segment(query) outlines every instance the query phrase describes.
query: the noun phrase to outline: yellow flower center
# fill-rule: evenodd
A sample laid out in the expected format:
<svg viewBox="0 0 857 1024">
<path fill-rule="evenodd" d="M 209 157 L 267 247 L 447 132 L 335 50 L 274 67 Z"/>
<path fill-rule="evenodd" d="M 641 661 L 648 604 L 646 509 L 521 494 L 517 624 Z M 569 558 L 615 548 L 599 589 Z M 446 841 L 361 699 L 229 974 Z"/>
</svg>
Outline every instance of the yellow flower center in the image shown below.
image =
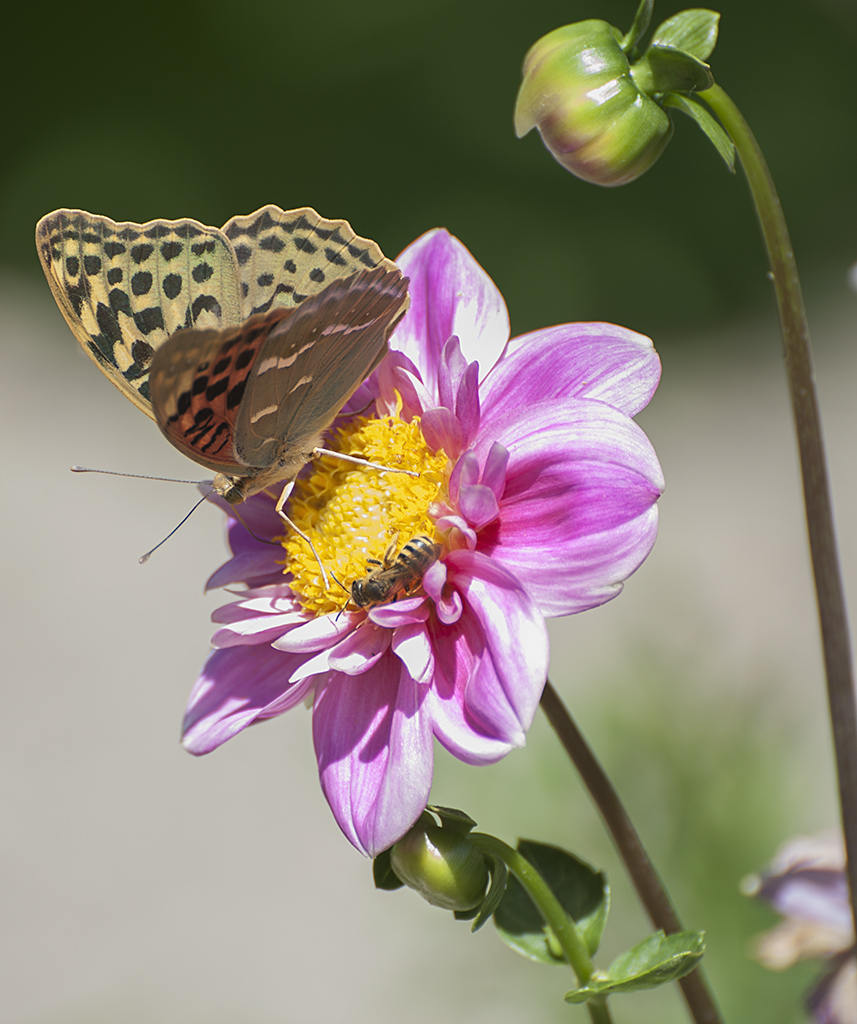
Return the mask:
<svg viewBox="0 0 857 1024">
<path fill-rule="evenodd" d="M 447 496 L 448 460 L 443 450 L 431 453 L 423 438 L 417 416 L 408 424 L 395 415 L 378 418 L 355 417 L 332 437 L 329 448 L 390 467 L 418 472 L 419 477 L 363 467 L 324 455 L 312 462 L 312 472 L 298 482 L 287 506 L 289 517 L 311 540 L 330 580 L 326 588 L 317 561 L 304 540 L 293 532 L 282 542 L 287 554 L 286 566 L 293 575 L 291 586 L 305 610 L 320 616 L 340 610 L 349 602 L 351 583 L 381 568 L 389 548 L 393 559 L 414 536 L 425 535 L 437 542 L 443 542 L 428 513 L 432 503 Z"/>
</svg>

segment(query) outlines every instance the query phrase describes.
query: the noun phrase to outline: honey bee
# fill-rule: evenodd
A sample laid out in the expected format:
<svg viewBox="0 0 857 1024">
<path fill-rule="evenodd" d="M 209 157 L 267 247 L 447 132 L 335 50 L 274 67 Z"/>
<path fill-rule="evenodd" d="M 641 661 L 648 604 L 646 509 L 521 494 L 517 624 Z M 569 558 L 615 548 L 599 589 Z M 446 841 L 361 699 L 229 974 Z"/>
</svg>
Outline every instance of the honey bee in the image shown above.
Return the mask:
<svg viewBox="0 0 857 1024">
<path fill-rule="evenodd" d="M 427 536 L 419 535 L 409 541 L 393 561 L 392 557 L 397 543 L 395 538 L 385 553 L 383 562 L 372 559 L 380 568 L 374 569 L 364 577 L 353 582 L 350 591 L 352 603 L 359 608 L 368 608 L 396 600 L 400 593 L 410 594 L 417 588 L 426 570 L 439 558 L 442 548 Z"/>
</svg>

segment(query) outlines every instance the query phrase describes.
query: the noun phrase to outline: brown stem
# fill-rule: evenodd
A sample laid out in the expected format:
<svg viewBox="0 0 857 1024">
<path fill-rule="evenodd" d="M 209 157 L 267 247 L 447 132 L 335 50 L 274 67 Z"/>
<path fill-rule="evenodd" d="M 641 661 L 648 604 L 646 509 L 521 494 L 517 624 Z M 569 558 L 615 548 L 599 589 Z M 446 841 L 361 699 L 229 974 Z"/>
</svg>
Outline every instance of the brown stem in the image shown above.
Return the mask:
<svg viewBox="0 0 857 1024">
<path fill-rule="evenodd" d="M 611 782 L 549 680 L 541 697 L 541 706 L 586 786 L 595 805 L 607 827 L 641 901 L 653 925 L 668 934 L 682 931 L 683 927 L 628 815 Z M 721 1024 L 721 1018 L 699 968 L 679 980 L 683 996 L 695 1024 Z"/>
</svg>

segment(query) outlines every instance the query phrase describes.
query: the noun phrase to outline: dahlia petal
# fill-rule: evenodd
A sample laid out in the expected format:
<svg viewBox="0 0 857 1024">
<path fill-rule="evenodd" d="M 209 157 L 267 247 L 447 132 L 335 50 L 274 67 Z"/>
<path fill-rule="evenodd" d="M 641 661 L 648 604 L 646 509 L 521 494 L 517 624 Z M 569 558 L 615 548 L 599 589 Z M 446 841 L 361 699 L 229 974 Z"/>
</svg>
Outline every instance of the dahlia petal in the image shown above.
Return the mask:
<svg viewBox="0 0 857 1024">
<path fill-rule="evenodd" d="M 301 702 L 312 688 L 311 680 L 299 685 L 291 685 L 287 679 L 297 659 L 266 646 L 247 646 L 212 652 L 190 696 L 184 719 L 182 744 L 190 753 L 200 755 L 210 752 L 255 721 L 278 714 Z"/>
<path fill-rule="evenodd" d="M 499 501 L 505 489 L 507 468 L 509 457 L 509 451 L 502 445 L 495 441 L 488 451 L 481 482 L 492 490 Z"/>
<path fill-rule="evenodd" d="M 491 537 L 480 535 L 480 549 L 502 564 L 522 582 L 546 615 L 563 615 L 593 607 L 619 594 L 622 582 L 639 566 L 653 546 L 657 530 L 656 502 L 664 485 L 656 455 L 642 431 L 624 414 L 600 402 L 567 400 L 533 406 L 527 411 L 526 424 L 509 419 L 500 440 L 510 451 L 506 488 L 500 505 L 500 515 Z"/>
<path fill-rule="evenodd" d="M 427 689 L 424 710 L 431 720 L 433 733 L 440 743 L 454 756 L 470 764 L 485 765 L 498 761 L 513 749 L 513 744 L 496 736 L 483 724 L 475 720 L 465 701 L 465 693 L 484 645 L 484 637 L 474 616 L 465 615 L 454 626 L 433 622 L 428 626 L 435 659 L 435 671 L 432 686 Z"/>
<path fill-rule="evenodd" d="M 391 656 L 382 659 L 367 678 L 358 680 L 334 673 L 325 685 L 317 687 L 312 723 L 322 788 L 340 827 L 351 843 L 366 856 L 374 856 L 390 846 L 408 830 L 425 807 L 431 788 L 433 757 L 430 723 L 420 709 L 426 690 L 410 678 L 398 658 Z"/>
<path fill-rule="evenodd" d="M 603 401 L 633 416 L 648 404 L 656 389 L 660 378 L 660 362 L 649 338 L 627 329 L 607 323 L 572 323 L 535 331 L 512 340 L 501 360 L 494 365 L 484 379 L 481 390 L 483 423 L 498 409 L 510 404 L 525 407 L 528 403 L 567 397 L 588 398 Z"/>
<path fill-rule="evenodd" d="M 436 403 L 424 386 L 420 378 L 419 372 L 412 362 L 404 353 L 391 350 L 383 359 L 377 370 L 379 399 L 385 412 L 391 414 L 396 413 L 399 397 L 403 403 L 403 408 L 412 414 L 421 414 L 424 409 L 433 407 Z"/>
<path fill-rule="evenodd" d="M 420 595 L 416 595 L 370 609 L 368 614 L 370 619 L 376 624 L 385 628 L 391 629 L 424 623 L 429 618 L 430 610 L 424 597 Z"/>
<path fill-rule="evenodd" d="M 477 541 L 476 533 L 462 516 L 454 515 L 440 515 L 435 520 L 435 524 L 437 528 L 443 532 L 454 530 L 459 531 L 467 545 L 472 549 L 476 547 Z"/>
<path fill-rule="evenodd" d="M 826 973 L 818 984 L 807 997 L 806 1006 L 812 1020 L 817 1024 L 852 1024 L 857 1018 L 857 964 L 852 951 L 851 955 L 834 958 L 834 968 Z"/>
<path fill-rule="evenodd" d="M 367 619 L 328 652 L 329 667 L 334 671 L 351 676 L 363 674 L 376 664 L 389 647 L 391 638 L 390 631 L 376 627 Z"/>
<path fill-rule="evenodd" d="M 420 428 L 426 443 L 431 450 L 436 451 L 442 448 L 446 454 L 454 459 L 461 450 L 464 436 L 460 422 L 452 411 L 444 407 L 438 406 L 430 409 L 423 414 L 420 423 Z"/>
<path fill-rule="evenodd" d="M 468 451 L 462 454 L 455 464 L 451 473 L 448 488 L 450 497 L 453 502 L 457 502 L 460 489 L 462 485 L 472 485 L 478 483 L 480 475 L 479 462 L 474 452 Z"/>
<path fill-rule="evenodd" d="M 253 542 L 255 549 L 242 552 L 236 555 L 217 569 L 206 582 L 205 589 L 207 591 L 240 583 L 245 583 L 254 587 L 276 583 L 283 578 L 283 566 L 276 564 L 274 552 L 270 546 Z"/>
<path fill-rule="evenodd" d="M 549 646 L 545 621 L 536 604 L 514 576 L 492 559 L 479 552 L 460 549 L 447 555 L 447 563 L 454 576 L 454 586 L 462 595 L 466 611 L 477 620 L 483 636 L 485 645 L 465 692 L 465 705 L 475 719 L 497 738 L 517 746 L 524 745 L 526 732 L 532 723 L 547 676 Z"/>
<path fill-rule="evenodd" d="M 444 345 L 439 366 L 438 377 L 438 404 L 451 409 L 455 409 L 458 391 L 468 366 L 461 351 L 459 338 L 453 334 Z"/>
<path fill-rule="evenodd" d="M 292 653 L 310 653 L 329 648 L 354 629 L 354 623 L 349 615 L 340 618 L 332 614 L 308 619 L 274 644 L 277 649 Z"/>
<path fill-rule="evenodd" d="M 458 389 L 454 407 L 457 418 L 461 424 L 464 436 L 463 447 L 467 447 L 471 444 L 477 433 L 480 421 L 479 372 L 479 364 L 475 362 L 469 364 Z"/>
<path fill-rule="evenodd" d="M 264 643 L 271 644 L 280 639 L 303 620 L 303 616 L 293 613 L 281 615 L 254 615 L 228 625 L 216 631 L 211 640 L 212 647 L 223 648 L 243 645 Z"/>
<path fill-rule="evenodd" d="M 391 648 L 393 652 L 404 664 L 411 678 L 421 685 L 431 681 L 434 670 L 434 660 L 432 648 L 424 624 L 414 624 L 396 629 L 393 633 Z"/>
<path fill-rule="evenodd" d="M 468 522 L 474 529 L 479 530 L 486 525 L 496 519 L 499 513 L 499 507 L 497 499 L 494 493 L 489 487 L 479 484 L 462 487 L 459 496 L 459 507 Z"/>
<path fill-rule="evenodd" d="M 434 395 L 438 393 L 438 369 L 444 345 L 453 334 L 462 339 L 462 350 L 467 362 L 477 361 L 483 366 L 493 366 L 509 339 L 509 321 L 506 306 L 497 288 L 461 242 L 442 229 L 436 229 L 420 237 L 399 256 L 397 262 L 402 272 L 410 278 L 409 292 L 411 303 L 393 338 L 394 347 L 405 352 L 421 370 L 424 382 Z"/>
</svg>

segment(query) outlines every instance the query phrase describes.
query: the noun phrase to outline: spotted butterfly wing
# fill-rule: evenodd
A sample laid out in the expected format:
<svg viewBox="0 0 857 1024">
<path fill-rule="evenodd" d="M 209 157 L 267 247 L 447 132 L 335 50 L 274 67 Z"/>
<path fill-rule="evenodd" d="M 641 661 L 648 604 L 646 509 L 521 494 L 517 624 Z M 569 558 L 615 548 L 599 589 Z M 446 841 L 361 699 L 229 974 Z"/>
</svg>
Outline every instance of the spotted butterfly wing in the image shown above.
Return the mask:
<svg viewBox="0 0 857 1024">
<path fill-rule="evenodd" d="M 58 306 L 77 340 L 113 384 L 140 409 L 154 419 L 149 390 L 149 373 L 154 354 L 176 330 L 191 328 L 220 330 L 240 325 L 251 316 L 281 308 L 293 308 L 334 281 L 377 266 L 394 268 L 374 242 L 357 236 L 346 220 L 327 221 L 309 207 L 286 212 L 271 204 L 247 216 L 236 216 L 219 229 L 189 219 L 121 223 L 79 210 L 58 210 L 41 219 L 36 228 L 36 243 L 41 263 Z"/>
<path fill-rule="evenodd" d="M 337 280 L 293 309 L 279 308 L 252 317 L 241 326 L 223 331 L 191 329 L 179 331 L 162 345 L 153 358 L 150 381 L 153 412 L 164 434 L 184 454 L 220 475 L 214 487 L 231 501 L 239 501 L 279 480 L 293 478 L 310 456 L 321 436 L 350 397 L 385 354 L 387 337 L 407 308 L 407 281 L 398 270 L 381 267 Z"/>
</svg>

